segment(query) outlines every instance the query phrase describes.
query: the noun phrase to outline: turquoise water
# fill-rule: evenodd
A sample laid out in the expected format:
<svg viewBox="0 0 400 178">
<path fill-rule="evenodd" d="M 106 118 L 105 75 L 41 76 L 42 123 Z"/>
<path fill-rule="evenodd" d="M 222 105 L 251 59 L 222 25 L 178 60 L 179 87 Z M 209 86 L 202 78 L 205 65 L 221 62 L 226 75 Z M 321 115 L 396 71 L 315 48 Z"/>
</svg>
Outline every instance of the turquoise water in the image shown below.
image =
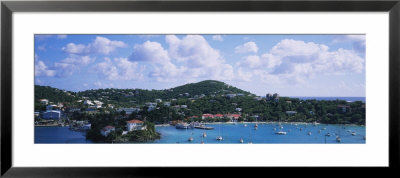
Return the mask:
<svg viewBox="0 0 400 178">
<path fill-rule="evenodd" d="M 161 135 L 161 139 L 155 141 L 152 143 L 173 143 L 196 144 L 200 144 L 202 140 L 206 144 L 208 143 L 215 144 L 219 143 L 240 144 L 240 138 L 243 138 L 244 143 L 252 142 L 253 143 L 298 143 L 325 144 L 325 134 L 329 132 L 332 136 L 326 137 L 326 143 L 330 143 L 337 144 L 336 139 L 336 135 L 341 136 L 341 142 L 338 144 L 354 143 L 361 144 L 365 143 L 364 137 L 365 135 L 365 126 L 361 126 L 349 125 L 345 126 L 341 125 L 331 125 L 321 124 L 314 126 L 310 124 L 300 124 L 296 125 L 286 124 L 282 124 L 282 131 L 287 132 L 287 135 L 278 135 L 274 133 L 280 130 L 278 124 L 259 124 L 257 130 L 253 129 L 255 124 L 247 124 L 247 127 L 246 127 L 241 123 L 235 125 L 231 124 L 210 124 L 206 126 L 214 127 L 214 130 L 188 129 L 177 129 L 172 126 L 160 126 L 155 128 Z M 222 141 L 215 140 L 218 135 L 222 135 L 223 139 Z M 201 134 L 206 131 L 207 137 L 203 138 Z M 354 136 L 347 130 L 355 131 L 356 135 Z M 188 139 L 193 136 L 193 141 L 189 143 Z M 317 133 L 320 129 L 322 133 Z M 307 135 L 310 130 L 311 135 Z M 324 127 L 327 130 L 322 130 Z"/>
<path fill-rule="evenodd" d="M 35 132 L 34 139 L 35 143 L 92 143 L 90 140 L 86 140 L 86 137 L 84 132 L 73 131 L 68 128 L 70 127 L 35 127 L 34 132 Z"/>
<path fill-rule="evenodd" d="M 294 125 L 290 124 L 282 124 L 283 129 L 281 130 L 288 133 L 285 135 L 277 135 L 274 133 L 280 130 L 277 124 L 259 124 L 257 130 L 253 129 L 255 124 L 248 124 L 246 127 L 241 123 L 235 125 L 231 124 L 208 124 L 207 126 L 214 127 L 214 130 L 190 129 L 177 129 L 173 126 L 157 126 L 156 128 L 157 132 L 161 133 L 161 139 L 155 141 L 150 143 L 166 143 L 175 144 L 179 143 L 188 144 L 200 144 L 202 140 L 206 144 L 219 144 L 223 143 L 234 144 L 240 144 L 239 140 L 243 137 L 244 143 L 252 142 L 253 144 L 260 143 L 274 144 L 274 143 L 325 144 L 325 134 L 329 132 L 331 136 L 326 138 L 326 143 L 337 144 L 335 137 L 338 135 L 342 138 L 340 144 L 347 144 L 351 143 L 356 144 L 363 144 L 367 140 L 364 140 L 365 132 L 365 126 L 345 125 L 332 125 L 320 124 L 316 126 L 303 124 Z M 84 132 L 79 132 L 68 129 L 68 127 L 35 127 L 35 143 L 93 143 L 89 140 L 86 140 Z M 215 139 L 220 134 L 223 138 L 222 142 Z M 357 135 L 353 136 L 348 130 L 355 131 Z M 204 131 L 208 135 L 203 139 L 202 135 Z M 189 137 L 193 137 L 193 142 L 188 141 Z M 320 129 L 322 133 L 317 133 Z M 311 135 L 307 135 L 310 130 Z M 322 130 L 324 127 L 327 130 Z"/>
</svg>

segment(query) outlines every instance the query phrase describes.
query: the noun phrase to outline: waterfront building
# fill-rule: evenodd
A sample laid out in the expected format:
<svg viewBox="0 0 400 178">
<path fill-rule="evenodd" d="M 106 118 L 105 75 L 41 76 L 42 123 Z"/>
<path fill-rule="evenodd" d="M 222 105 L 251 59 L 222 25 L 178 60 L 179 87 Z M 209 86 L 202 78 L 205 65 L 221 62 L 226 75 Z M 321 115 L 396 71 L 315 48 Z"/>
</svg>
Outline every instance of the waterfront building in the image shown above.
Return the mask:
<svg viewBox="0 0 400 178">
<path fill-rule="evenodd" d="M 53 120 L 59 120 L 61 116 L 61 111 L 53 110 L 49 110 L 43 113 L 43 117 L 44 119 Z"/>
<path fill-rule="evenodd" d="M 126 126 L 128 131 L 139 130 L 144 130 L 147 128 L 144 126 L 144 122 L 139 120 L 130 120 L 126 122 L 127 124 Z"/>
<path fill-rule="evenodd" d="M 101 135 L 105 136 L 106 137 L 110 132 L 115 131 L 115 127 L 111 126 L 107 125 L 109 126 L 105 126 L 102 130 L 101 128 Z"/>
<path fill-rule="evenodd" d="M 210 114 L 203 114 L 202 117 L 202 119 L 210 118 L 214 118 L 214 115 Z"/>
</svg>

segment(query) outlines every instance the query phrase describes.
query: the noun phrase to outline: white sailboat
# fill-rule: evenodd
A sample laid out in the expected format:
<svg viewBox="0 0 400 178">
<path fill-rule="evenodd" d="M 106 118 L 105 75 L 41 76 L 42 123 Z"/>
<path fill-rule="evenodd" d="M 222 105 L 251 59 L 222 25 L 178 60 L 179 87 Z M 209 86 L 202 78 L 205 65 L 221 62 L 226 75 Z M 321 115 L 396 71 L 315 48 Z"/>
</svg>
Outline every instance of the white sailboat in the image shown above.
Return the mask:
<svg viewBox="0 0 400 178">
<path fill-rule="evenodd" d="M 283 131 L 282 132 L 283 126 L 281 124 L 280 119 L 279 117 L 279 124 L 280 128 L 279 126 L 280 129 L 277 133 L 276 131 L 275 134 L 280 135 L 285 135 L 288 133 Z"/>
<path fill-rule="evenodd" d="M 223 140 L 223 136 L 222 138 L 220 131 L 221 133 L 221 124 L 219 124 L 219 136 L 216 137 L 216 140 L 221 141 Z"/>
</svg>

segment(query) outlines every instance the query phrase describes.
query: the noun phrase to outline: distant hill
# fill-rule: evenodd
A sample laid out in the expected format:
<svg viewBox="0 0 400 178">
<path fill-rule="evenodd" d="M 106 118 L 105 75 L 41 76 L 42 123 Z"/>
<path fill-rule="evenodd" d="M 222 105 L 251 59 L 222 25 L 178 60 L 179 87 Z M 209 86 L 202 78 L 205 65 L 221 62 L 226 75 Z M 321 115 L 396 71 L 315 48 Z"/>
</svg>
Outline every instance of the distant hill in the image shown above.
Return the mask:
<svg viewBox="0 0 400 178">
<path fill-rule="evenodd" d="M 45 98 L 53 102 L 69 102 L 77 100 L 83 97 L 87 97 L 93 100 L 105 99 L 110 100 L 121 102 L 130 102 L 134 101 L 137 103 L 153 102 L 156 99 L 162 99 L 164 100 L 176 98 L 190 98 L 213 95 L 234 94 L 241 94 L 248 95 L 252 93 L 237 88 L 229 85 L 223 82 L 212 80 L 206 80 L 200 82 L 187 84 L 169 89 L 159 90 L 131 89 L 116 89 L 112 88 L 87 90 L 80 92 L 76 93 L 46 86 L 35 85 L 35 101 L 37 102 L 41 99 Z"/>
<path fill-rule="evenodd" d="M 164 100 L 176 98 L 186 98 L 201 97 L 201 95 L 214 95 L 229 94 L 233 93 L 238 94 L 240 93 L 245 95 L 252 94 L 248 92 L 229 85 L 219 81 L 211 80 L 206 80 L 197 83 L 193 83 L 187 84 L 169 89 L 159 90 L 132 89 L 115 89 L 111 88 L 103 89 L 89 90 L 78 92 L 78 96 L 83 97 L 88 97 L 91 99 L 97 99 L 100 97 L 104 97 L 109 100 L 112 100 L 122 102 L 129 102 L 134 101 L 137 103 L 152 102 L 156 99 L 160 99 Z"/>
<path fill-rule="evenodd" d="M 35 85 L 35 91 L 34 89 L 35 97 L 35 102 L 39 102 L 40 99 L 47 99 L 51 102 L 55 103 L 60 102 L 71 102 L 77 100 L 75 96 L 74 97 L 75 93 L 73 92 L 62 90 L 48 86 L 43 86 Z"/>
</svg>

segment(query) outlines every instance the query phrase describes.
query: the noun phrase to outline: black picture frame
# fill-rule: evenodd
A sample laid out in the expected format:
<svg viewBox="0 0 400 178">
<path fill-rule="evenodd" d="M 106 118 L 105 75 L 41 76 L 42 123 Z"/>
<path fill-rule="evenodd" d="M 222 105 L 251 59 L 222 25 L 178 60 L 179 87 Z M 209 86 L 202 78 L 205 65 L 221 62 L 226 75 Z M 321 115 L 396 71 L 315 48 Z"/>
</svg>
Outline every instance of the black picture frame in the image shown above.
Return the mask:
<svg viewBox="0 0 400 178">
<path fill-rule="evenodd" d="M 233 12 L 242 11 L 261 12 L 265 11 L 280 12 L 292 12 L 291 11 L 302 12 L 389 12 L 389 109 L 389 152 L 389 167 L 391 170 L 399 168 L 399 124 L 400 112 L 399 114 L 400 88 L 399 84 L 400 78 L 400 0 L 388 0 L 341 1 L 323 0 L 281 1 L 271 0 L 249 1 L 165 1 L 1 1 L 1 8 L 1 117 L 1 175 L 8 177 L 97 177 L 163 176 L 178 174 L 177 172 L 182 171 L 177 168 L 133 168 L 123 167 L 113 168 L 109 167 L 71 168 L 28 168 L 12 167 L 12 96 L 13 92 L 12 83 L 12 22 L 13 12 L 107 12 L 150 11 L 170 12 L 175 11 L 201 11 L 207 12 L 218 11 Z M 332 170 L 329 170 L 330 175 L 339 174 Z M 219 173 L 228 171 L 218 168 Z M 197 172 L 200 170 L 192 170 L 191 171 Z"/>
</svg>

